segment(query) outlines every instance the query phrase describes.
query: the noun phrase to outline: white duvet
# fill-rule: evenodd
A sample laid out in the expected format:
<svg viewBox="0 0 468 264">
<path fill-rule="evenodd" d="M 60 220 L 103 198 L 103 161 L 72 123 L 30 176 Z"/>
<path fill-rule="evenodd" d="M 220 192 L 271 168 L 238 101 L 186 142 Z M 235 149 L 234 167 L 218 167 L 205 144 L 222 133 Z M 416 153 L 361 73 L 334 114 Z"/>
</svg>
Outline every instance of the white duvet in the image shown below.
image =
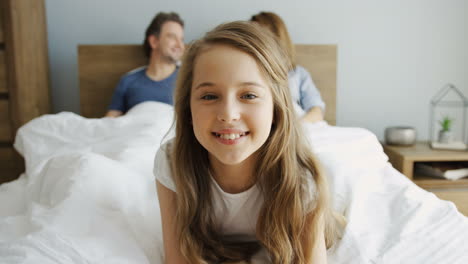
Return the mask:
<svg viewBox="0 0 468 264">
<path fill-rule="evenodd" d="M 26 172 L 17 180 L 0 186 L 0 263 L 163 263 L 162 237 L 158 203 L 152 171 L 154 155 L 160 144 L 174 135 L 168 132 L 172 121 L 172 107 L 161 103 L 144 103 L 134 107 L 126 116 L 115 119 L 87 119 L 71 113 L 42 116 L 28 123 L 18 131 L 14 146 L 26 159 Z M 468 263 L 468 219 L 457 212 L 452 203 L 439 200 L 432 194 L 420 189 L 391 167 L 375 135 L 364 129 L 335 127 L 320 123 L 305 127 L 314 151 L 327 172 L 333 192 L 335 209 L 343 213 L 348 220 L 343 239 L 327 252 L 330 263 Z M 260 253 L 254 262 L 265 263 Z"/>
</svg>

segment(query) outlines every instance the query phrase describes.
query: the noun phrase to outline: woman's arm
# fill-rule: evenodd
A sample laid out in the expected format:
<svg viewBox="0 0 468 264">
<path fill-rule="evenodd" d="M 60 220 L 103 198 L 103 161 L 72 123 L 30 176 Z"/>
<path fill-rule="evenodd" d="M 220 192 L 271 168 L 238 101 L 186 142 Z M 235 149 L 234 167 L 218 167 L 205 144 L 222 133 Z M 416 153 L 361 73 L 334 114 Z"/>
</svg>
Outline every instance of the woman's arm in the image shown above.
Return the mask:
<svg viewBox="0 0 468 264">
<path fill-rule="evenodd" d="M 306 122 L 312 123 L 316 122 L 324 120 L 323 119 L 323 112 L 320 106 L 313 106 L 308 112 L 302 116 L 301 121 Z"/>
<path fill-rule="evenodd" d="M 304 254 L 306 263 L 317 264 L 327 264 L 327 256 L 324 229 L 323 217 L 320 218 L 318 222 L 318 232 L 316 233 L 312 231 L 312 220 L 313 212 L 307 215 L 306 226 L 311 228 L 306 228 L 306 232 L 303 233 L 302 241 L 304 250 Z M 312 243 L 315 237 L 316 238 L 314 246 Z"/>
<path fill-rule="evenodd" d="M 160 210 L 162 223 L 163 237 L 165 257 L 165 264 L 188 264 L 180 252 L 180 249 L 178 243 L 175 221 L 174 221 L 176 212 L 175 210 L 176 206 L 175 201 L 175 192 L 167 188 L 158 181 L 156 181 L 158 197 L 159 198 Z"/>
<path fill-rule="evenodd" d="M 301 106 L 306 112 L 302 119 L 303 121 L 312 122 L 322 121 L 324 116 L 325 108 L 325 104 L 318 89 L 315 85 L 308 71 L 298 65 L 296 68 L 297 75 L 299 76 L 299 82 L 300 102 Z"/>
</svg>

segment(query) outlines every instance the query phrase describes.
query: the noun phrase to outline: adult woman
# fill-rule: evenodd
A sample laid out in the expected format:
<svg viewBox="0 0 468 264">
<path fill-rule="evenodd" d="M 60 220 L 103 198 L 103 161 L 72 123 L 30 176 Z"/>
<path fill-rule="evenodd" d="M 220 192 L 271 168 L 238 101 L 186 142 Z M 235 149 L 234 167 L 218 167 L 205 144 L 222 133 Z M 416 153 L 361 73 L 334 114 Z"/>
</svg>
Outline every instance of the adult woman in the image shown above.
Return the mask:
<svg viewBox="0 0 468 264">
<path fill-rule="evenodd" d="M 325 108 L 325 104 L 322 99 L 320 93 L 314 84 L 308 72 L 302 67 L 296 64 L 295 59 L 295 52 L 294 47 L 284 22 L 279 16 L 271 12 L 261 12 L 252 16 L 251 21 L 255 22 L 268 29 L 276 36 L 287 55 L 293 68 L 288 75 L 290 92 L 294 103 L 295 109 L 303 121 L 311 122 L 311 123 L 323 120 Z"/>
</svg>

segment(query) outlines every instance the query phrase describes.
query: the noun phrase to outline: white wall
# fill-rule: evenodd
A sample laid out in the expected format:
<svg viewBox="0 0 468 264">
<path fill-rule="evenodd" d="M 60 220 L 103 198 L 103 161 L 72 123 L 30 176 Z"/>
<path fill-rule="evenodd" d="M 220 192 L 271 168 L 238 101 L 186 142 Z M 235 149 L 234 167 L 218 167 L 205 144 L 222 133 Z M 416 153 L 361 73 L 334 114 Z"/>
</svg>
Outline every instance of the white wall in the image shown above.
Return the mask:
<svg viewBox="0 0 468 264">
<path fill-rule="evenodd" d="M 468 1 L 464 0 L 357 0 L 353 1 L 341 0 L 289 0 L 260 1 L 244 0 L 200 0 L 196 1 L 182 0 L 46 0 L 48 34 L 52 92 L 54 110 L 79 112 L 79 95 L 77 75 L 77 44 L 97 44 L 140 43 L 146 26 L 158 11 L 174 11 L 179 13 L 186 23 L 186 42 L 195 39 L 219 23 L 232 20 L 247 20 L 253 14 L 263 10 L 277 12 L 285 21 L 295 43 L 318 44 L 338 44 L 337 124 L 341 126 L 358 126 L 368 128 L 382 140 L 385 127 L 395 125 L 408 125 L 416 127 L 421 140 L 428 138 L 429 100 L 446 82 L 452 82 L 468 96 Z"/>
</svg>

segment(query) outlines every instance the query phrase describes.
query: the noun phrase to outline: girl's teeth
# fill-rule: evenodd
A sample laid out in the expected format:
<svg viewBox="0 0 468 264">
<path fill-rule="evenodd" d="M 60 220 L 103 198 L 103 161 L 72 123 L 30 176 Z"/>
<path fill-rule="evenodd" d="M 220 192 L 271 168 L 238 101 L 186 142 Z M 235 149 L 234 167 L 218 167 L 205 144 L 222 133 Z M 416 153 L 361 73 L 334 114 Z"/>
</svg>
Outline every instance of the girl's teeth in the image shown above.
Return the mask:
<svg viewBox="0 0 468 264">
<path fill-rule="evenodd" d="M 232 140 L 242 137 L 241 136 L 240 134 L 236 134 L 232 133 L 233 134 L 220 134 L 220 136 L 219 137 L 223 139 Z"/>
</svg>

